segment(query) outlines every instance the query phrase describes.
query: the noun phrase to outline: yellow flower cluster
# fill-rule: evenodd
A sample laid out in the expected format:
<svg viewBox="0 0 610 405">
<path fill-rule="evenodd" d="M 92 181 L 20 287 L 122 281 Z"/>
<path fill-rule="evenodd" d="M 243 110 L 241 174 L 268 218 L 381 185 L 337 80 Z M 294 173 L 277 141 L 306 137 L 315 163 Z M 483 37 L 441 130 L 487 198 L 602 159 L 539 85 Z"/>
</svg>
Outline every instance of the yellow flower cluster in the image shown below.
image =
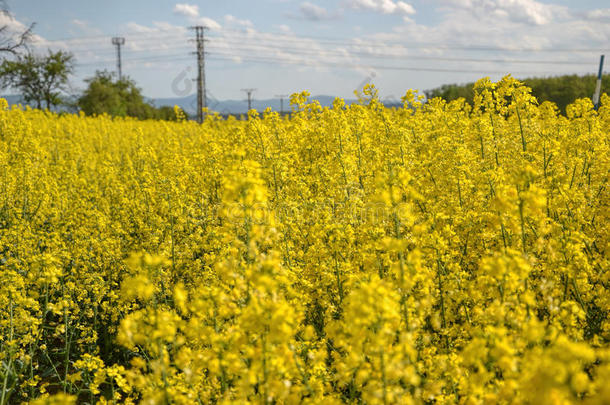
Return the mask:
<svg viewBox="0 0 610 405">
<path fill-rule="evenodd" d="M 374 87 L 366 86 L 358 104 L 347 106 L 339 98 L 330 109 L 307 101 L 307 92 L 293 95 L 291 117 L 251 111 L 246 121 L 209 115 L 202 125 L 181 119 L 173 123 L 116 118 L 57 115 L 46 111 L 11 109 L 3 99 L 0 110 L 0 405 L 12 403 L 277 404 L 513 404 L 610 404 L 610 97 L 604 96 L 597 112 L 589 100 L 577 100 L 562 117 L 551 103 L 538 104 L 527 88 L 509 76 L 497 83 L 478 81 L 474 105 L 433 99 L 425 103 L 412 92 L 405 94 L 403 108 L 384 108 Z"/>
</svg>

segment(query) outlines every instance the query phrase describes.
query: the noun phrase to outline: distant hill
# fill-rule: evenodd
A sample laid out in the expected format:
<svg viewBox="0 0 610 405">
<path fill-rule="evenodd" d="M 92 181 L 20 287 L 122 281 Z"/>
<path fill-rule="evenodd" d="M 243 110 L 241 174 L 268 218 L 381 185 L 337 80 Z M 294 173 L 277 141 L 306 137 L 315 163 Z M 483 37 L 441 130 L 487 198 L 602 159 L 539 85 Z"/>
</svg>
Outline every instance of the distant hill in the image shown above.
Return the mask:
<svg viewBox="0 0 610 405">
<path fill-rule="evenodd" d="M 226 114 L 246 114 L 248 109 L 248 104 L 246 100 L 222 100 L 208 99 L 208 106 L 211 110 Z M 197 107 L 197 102 L 195 94 L 181 98 L 160 98 L 151 100 L 153 104 L 157 107 L 178 105 L 189 114 L 195 114 Z M 263 111 L 269 107 L 276 111 L 280 111 L 282 101 L 278 98 L 268 99 L 258 99 L 254 98 L 252 102 L 252 107 L 258 111 Z M 323 96 L 316 96 L 309 98 L 318 100 L 322 106 L 331 106 L 335 97 Z M 290 103 L 288 98 L 284 98 L 284 111 L 291 111 Z M 346 100 L 347 104 L 356 100 Z"/>
<path fill-rule="evenodd" d="M 219 112 L 223 114 L 243 114 L 247 113 L 248 105 L 246 100 L 216 100 L 212 99 L 208 101 L 208 106 L 211 110 Z M 195 114 L 197 107 L 196 95 L 192 95 L 181 98 L 161 98 L 149 100 L 157 107 L 168 106 L 172 107 L 176 105 L 180 107 L 190 115 Z M 270 99 L 254 99 L 251 106 L 258 111 L 263 111 L 269 107 L 276 111 L 280 111 L 282 101 L 278 98 Z M 316 100 L 323 106 L 330 107 L 335 100 L 335 96 L 320 95 L 310 97 L 310 100 Z M 393 99 L 384 100 L 385 106 L 393 106 L 402 105 L 400 102 Z M 290 111 L 291 109 L 289 98 L 284 98 L 284 111 Z M 351 104 L 358 101 L 354 99 L 345 99 L 346 104 Z"/>
<path fill-rule="evenodd" d="M 536 78 L 518 79 L 532 89 L 532 94 L 537 98 L 539 102 L 548 101 L 554 102 L 557 105 L 561 112 L 565 114 L 566 106 L 580 98 L 591 98 L 594 92 L 597 77 L 593 75 L 580 76 L 576 75 L 565 75 L 556 77 L 542 78 Z M 425 92 L 428 98 L 440 97 L 448 101 L 463 97 L 471 104 L 473 100 L 473 87 L 474 83 L 466 84 L 453 84 L 445 85 Z M 610 91 L 610 74 L 604 74 L 602 80 L 602 93 Z"/>
</svg>

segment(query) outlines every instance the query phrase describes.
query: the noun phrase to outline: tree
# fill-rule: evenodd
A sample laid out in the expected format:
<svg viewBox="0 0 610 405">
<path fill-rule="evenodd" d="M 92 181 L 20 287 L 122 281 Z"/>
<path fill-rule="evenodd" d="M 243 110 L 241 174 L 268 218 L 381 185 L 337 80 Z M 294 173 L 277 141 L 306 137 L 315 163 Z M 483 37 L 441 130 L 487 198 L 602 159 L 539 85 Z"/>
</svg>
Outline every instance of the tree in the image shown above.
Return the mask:
<svg viewBox="0 0 610 405">
<path fill-rule="evenodd" d="M 88 115 L 97 115 L 106 113 L 112 116 L 128 116 L 143 119 L 163 119 L 167 120 L 176 119 L 172 109 L 163 108 L 159 109 L 146 102 L 140 90 L 134 81 L 126 77 L 119 80 L 115 80 L 113 75 L 107 71 L 97 71 L 95 76 L 86 80 L 88 86 L 81 97 L 78 99 L 77 106 Z"/>
<path fill-rule="evenodd" d="M 577 75 L 563 75 L 563 76 L 540 78 L 527 78 L 522 80 L 524 84 L 532 89 L 532 93 L 540 103 L 547 101 L 554 102 L 562 113 L 566 113 L 566 107 L 577 99 L 591 97 L 594 92 L 596 81 L 596 76 L 592 75 L 579 76 Z M 427 91 L 425 95 L 429 98 L 440 97 L 448 101 L 454 100 L 458 98 L 464 98 L 468 102 L 472 104 L 474 95 L 474 83 L 470 83 L 462 85 L 451 84 Z M 610 88 L 610 75 L 604 74 L 602 78 L 602 90 Z"/>
<path fill-rule="evenodd" d="M 35 24 L 33 23 L 28 27 L 15 32 L 12 29 L 11 25 L 7 24 L 0 26 L 0 54 L 11 54 L 16 56 L 19 52 L 21 50 L 27 47 L 27 45 L 31 39 L 33 30 Z M 0 17 L 8 18 L 11 22 L 15 22 L 13 17 L 10 13 L 6 1 L 0 0 Z"/>
<path fill-rule="evenodd" d="M 5 60 L 0 67 L 0 77 L 3 87 L 10 87 L 20 92 L 26 103 L 35 103 L 36 108 L 42 108 L 43 102 L 46 103 L 46 109 L 61 104 L 61 93 L 67 90 L 68 80 L 74 69 L 74 59 L 72 54 L 62 51 L 55 52 L 49 51 L 47 55 L 42 56 L 31 54 L 19 56 L 13 61 Z"/>
</svg>

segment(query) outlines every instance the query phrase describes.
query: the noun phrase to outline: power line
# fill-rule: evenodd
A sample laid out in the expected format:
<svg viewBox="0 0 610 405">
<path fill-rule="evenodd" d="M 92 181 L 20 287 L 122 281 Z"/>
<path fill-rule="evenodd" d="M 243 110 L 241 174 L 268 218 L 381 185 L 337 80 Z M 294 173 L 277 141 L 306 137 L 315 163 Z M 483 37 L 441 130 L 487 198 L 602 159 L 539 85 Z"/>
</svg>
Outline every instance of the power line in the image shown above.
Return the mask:
<svg viewBox="0 0 610 405">
<path fill-rule="evenodd" d="M 548 74 L 548 71 L 522 71 L 471 69 L 457 69 L 432 67 L 402 66 L 395 66 L 372 64 L 357 64 L 325 62 L 314 60 L 289 60 L 277 57 L 242 57 L 242 61 L 250 63 L 296 65 L 311 67 L 319 67 L 353 69 L 366 69 L 429 72 L 454 73 L 491 74 L 504 74 L 511 73 L 517 75 L 535 75 Z M 182 54 L 170 54 L 168 55 L 158 55 L 147 57 L 132 58 L 124 61 L 130 62 L 159 61 L 167 60 L 173 62 L 191 60 Z M 234 62 L 234 58 L 241 55 L 226 53 L 211 53 L 208 59 L 219 61 L 229 61 Z M 79 66 L 99 66 L 110 61 L 98 61 L 91 63 L 80 63 Z"/>
<path fill-rule="evenodd" d="M 529 60 L 507 59 L 462 58 L 428 56 L 422 55 L 391 55 L 381 54 L 373 55 L 357 54 L 367 58 L 384 59 L 403 59 L 416 60 L 437 61 L 460 62 L 491 63 L 514 64 L 539 64 L 562 65 L 589 66 L 590 63 L 581 61 L 549 60 Z M 333 55 L 340 57 L 348 55 L 336 53 L 330 51 L 314 52 L 300 52 L 289 52 L 285 54 L 276 56 L 267 56 L 267 58 L 273 58 L 278 61 L 283 61 L 289 64 L 290 60 L 286 57 L 299 57 L 316 56 L 314 57 Z M 168 55 L 159 55 L 140 57 L 128 59 L 126 61 L 132 61 L 149 60 L 161 58 L 172 58 L 175 56 L 180 56 L 183 54 L 172 54 Z M 215 51 L 210 55 L 223 55 L 235 57 L 243 57 L 240 53 L 226 52 L 225 49 L 214 47 Z M 232 48 L 232 51 L 241 51 L 246 52 L 252 50 L 247 48 Z M 104 63 L 104 60 L 89 63 L 89 64 Z"/>
<path fill-rule="evenodd" d="M 313 50 L 302 50 L 296 51 L 293 49 L 275 46 L 270 46 L 266 47 L 256 44 L 246 47 L 231 47 L 231 51 L 252 51 L 254 47 L 268 49 L 269 51 L 286 50 L 289 55 L 310 55 L 319 56 L 332 55 L 345 57 L 354 55 L 371 58 L 400 59 L 441 61 L 458 62 L 479 62 L 500 63 L 523 64 L 547 64 L 556 65 L 560 64 L 567 65 L 590 65 L 590 62 L 583 62 L 582 59 L 578 61 L 554 60 L 498 59 L 442 57 L 438 56 L 416 55 L 405 54 L 401 55 L 382 53 L 370 53 L 358 51 L 349 51 L 348 55 L 340 51 L 327 49 Z"/>
<path fill-rule="evenodd" d="M 256 32 L 248 35 L 247 39 L 255 40 L 259 43 L 266 40 L 272 43 L 282 42 L 297 43 L 301 42 L 305 45 L 310 45 L 313 40 L 320 43 L 335 44 L 347 46 L 369 46 L 374 47 L 392 45 L 402 46 L 406 48 L 417 49 L 432 49 L 455 50 L 478 51 L 511 52 L 532 52 L 536 53 L 553 52 L 599 52 L 606 48 L 537 48 L 533 47 L 527 48 L 503 47 L 484 45 L 467 45 L 456 43 L 450 43 L 440 44 L 437 42 L 408 42 L 397 40 L 384 39 L 364 38 L 339 39 L 337 38 L 313 36 L 301 36 L 297 37 L 260 32 Z M 228 37 L 217 35 L 213 37 L 220 40 Z M 266 39 L 260 38 L 260 36 L 266 37 Z"/>
<path fill-rule="evenodd" d="M 370 56 L 386 55 L 393 50 L 402 52 L 414 49 L 429 48 L 428 46 L 410 46 L 404 43 L 399 43 L 393 46 L 387 47 L 390 42 L 380 43 L 382 42 L 372 43 L 360 42 L 342 43 L 340 48 L 324 48 L 312 49 L 311 43 L 305 43 L 298 40 L 294 42 L 290 41 L 286 44 L 277 44 L 283 39 L 263 39 L 247 38 L 252 41 L 256 40 L 256 43 L 247 44 L 244 38 L 235 38 L 215 36 L 217 46 L 222 47 L 218 44 L 225 44 L 233 49 L 238 47 L 242 49 L 260 48 L 265 49 L 294 51 L 298 48 L 300 52 L 307 51 L 331 52 L 343 54 L 347 53 Z M 176 49 L 170 36 L 163 38 L 150 38 L 131 40 L 132 52 L 143 52 L 169 48 Z M 523 52 L 538 53 L 553 52 L 557 53 L 566 52 L 599 52 L 599 49 L 525 49 L 485 48 L 489 50 L 500 52 Z M 156 46 L 143 49 L 132 49 L 151 40 L 154 44 L 158 44 L 161 39 L 167 41 L 167 48 Z M 461 48 L 453 46 L 437 45 L 430 49 L 440 49 L 453 51 L 466 50 L 480 50 L 484 48 Z M 563 63 L 576 64 L 583 62 L 571 61 L 519 61 L 519 63 Z M 93 47 L 89 44 L 83 44 L 83 51 L 94 51 L 99 54 L 105 52 L 100 43 L 100 48 Z M 420 54 L 420 58 L 436 59 L 441 57 Z M 385 46 L 385 52 L 378 52 L 379 45 Z M 76 51 L 81 49 L 74 46 L 69 49 Z M 505 62 L 505 60 L 497 59 L 498 61 Z M 365 48 L 376 48 L 370 50 Z M 400 57 L 399 54 L 393 57 Z M 348 49 L 341 48 L 346 46 Z"/>
</svg>

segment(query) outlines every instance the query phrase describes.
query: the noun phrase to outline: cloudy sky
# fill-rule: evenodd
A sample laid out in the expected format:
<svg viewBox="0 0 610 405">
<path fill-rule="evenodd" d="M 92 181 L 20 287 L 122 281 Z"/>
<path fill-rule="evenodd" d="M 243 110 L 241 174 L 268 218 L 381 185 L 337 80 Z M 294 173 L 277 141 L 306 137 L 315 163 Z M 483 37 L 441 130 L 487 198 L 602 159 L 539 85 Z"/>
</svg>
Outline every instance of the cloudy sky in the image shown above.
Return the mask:
<svg viewBox="0 0 610 405">
<path fill-rule="evenodd" d="M 36 49 L 65 49 L 74 53 L 78 63 L 73 85 L 76 90 L 83 88 L 83 79 L 102 69 L 115 70 L 115 50 L 111 43 L 111 36 L 123 36 L 127 40 L 123 52 L 123 73 L 135 79 L 148 97 L 175 97 L 195 92 L 192 80 L 196 75 L 193 36 L 188 26 L 206 25 L 206 73 L 210 96 L 219 99 L 242 99 L 242 88 L 256 88 L 255 98 L 268 98 L 306 89 L 315 94 L 351 97 L 354 89 L 372 79 L 384 98 L 399 98 L 409 88 L 425 90 L 447 83 L 465 83 L 486 75 L 496 79 L 509 72 L 517 77 L 546 76 L 568 73 L 596 73 L 600 54 L 610 49 L 610 3 L 606 0 L 323 0 L 205 0 L 106 0 L 102 2 L 75 0 L 8 0 L 13 18 L 1 17 L 13 30 L 35 22 Z"/>
</svg>

